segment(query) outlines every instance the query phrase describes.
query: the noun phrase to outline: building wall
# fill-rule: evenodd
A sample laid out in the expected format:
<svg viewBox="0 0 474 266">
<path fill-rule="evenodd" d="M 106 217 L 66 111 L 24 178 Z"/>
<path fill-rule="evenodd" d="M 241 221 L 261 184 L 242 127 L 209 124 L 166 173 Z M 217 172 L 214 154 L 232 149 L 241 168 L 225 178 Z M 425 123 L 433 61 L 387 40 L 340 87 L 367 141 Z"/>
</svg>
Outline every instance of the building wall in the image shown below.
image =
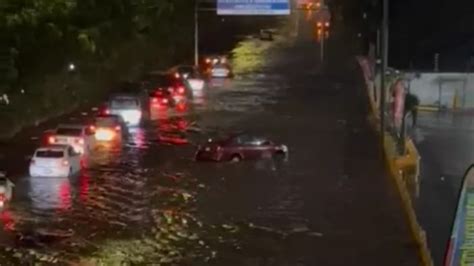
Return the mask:
<svg viewBox="0 0 474 266">
<path fill-rule="evenodd" d="M 433 106 L 439 106 L 450 109 L 474 108 L 474 73 L 407 73 L 406 75 L 408 80 L 407 82 L 410 92 L 418 96 L 420 100 L 420 105 Z"/>
</svg>

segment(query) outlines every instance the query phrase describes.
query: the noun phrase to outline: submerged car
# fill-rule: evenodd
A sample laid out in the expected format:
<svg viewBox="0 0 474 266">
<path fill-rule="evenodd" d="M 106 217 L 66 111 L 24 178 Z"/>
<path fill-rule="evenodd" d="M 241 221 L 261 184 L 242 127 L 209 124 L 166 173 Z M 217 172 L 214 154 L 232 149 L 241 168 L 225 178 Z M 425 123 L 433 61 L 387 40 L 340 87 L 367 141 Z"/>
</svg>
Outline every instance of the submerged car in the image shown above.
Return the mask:
<svg viewBox="0 0 474 266">
<path fill-rule="evenodd" d="M 87 154 L 94 149 L 95 141 L 94 137 L 95 131 L 95 127 L 92 125 L 83 125 L 67 124 L 63 124 L 58 126 L 48 138 L 48 144 L 68 145 L 72 146 L 75 152 L 81 154 Z"/>
<path fill-rule="evenodd" d="M 94 124 L 95 128 L 95 137 L 96 141 L 101 142 L 113 142 L 117 141 L 120 142 L 127 137 L 127 129 L 124 121 L 121 116 L 115 115 L 100 115 L 95 118 Z"/>
<path fill-rule="evenodd" d="M 165 89 L 170 92 L 175 102 L 185 101 L 192 96 L 191 88 L 188 81 L 185 79 L 175 77 L 171 72 L 155 71 L 147 74 L 143 77 L 142 81 L 142 85 L 147 92 L 152 93 L 156 91 Z"/>
<path fill-rule="evenodd" d="M 206 76 L 213 78 L 226 78 L 231 77 L 233 76 L 232 69 L 229 63 L 229 61 L 227 57 L 223 55 L 213 55 L 211 56 L 207 56 L 204 60 L 201 65 L 202 71 Z"/>
<path fill-rule="evenodd" d="M 81 168 L 81 157 L 79 153 L 75 152 L 72 146 L 68 145 L 51 145 L 38 148 L 35 152 L 30 162 L 29 173 L 31 177 L 65 177 L 73 175 L 79 172 Z"/>
<path fill-rule="evenodd" d="M 227 64 L 215 64 L 217 65 L 213 65 L 210 70 L 210 77 L 213 78 L 228 78 L 233 76 L 232 71 L 229 65 Z"/>
<path fill-rule="evenodd" d="M 278 144 L 265 138 L 254 136 L 247 134 L 238 134 L 227 138 L 227 139 L 215 141 L 211 139 L 204 145 L 199 146 L 194 159 L 198 160 L 225 161 L 230 161 L 237 162 L 243 160 L 259 159 L 263 158 L 284 157 L 288 157 L 288 149 L 286 145 Z"/>
<path fill-rule="evenodd" d="M 118 115 L 122 117 L 126 124 L 130 126 L 137 126 L 141 123 L 143 114 L 142 113 L 142 105 L 140 97 L 135 95 L 127 94 L 116 94 L 111 97 L 107 104 L 107 108 L 104 113 L 108 115 L 110 114 L 114 115 Z"/>
<path fill-rule="evenodd" d="M 273 35 L 273 31 L 266 29 L 265 30 L 261 30 L 259 35 L 259 39 L 263 41 L 273 41 L 274 39 Z"/>
<path fill-rule="evenodd" d="M 201 90 L 205 87 L 205 82 L 201 75 L 199 71 L 196 67 L 189 65 L 180 65 L 175 67 L 170 70 L 174 74 L 175 78 L 179 79 L 183 79 L 187 80 L 192 90 Z"/>
</svg>

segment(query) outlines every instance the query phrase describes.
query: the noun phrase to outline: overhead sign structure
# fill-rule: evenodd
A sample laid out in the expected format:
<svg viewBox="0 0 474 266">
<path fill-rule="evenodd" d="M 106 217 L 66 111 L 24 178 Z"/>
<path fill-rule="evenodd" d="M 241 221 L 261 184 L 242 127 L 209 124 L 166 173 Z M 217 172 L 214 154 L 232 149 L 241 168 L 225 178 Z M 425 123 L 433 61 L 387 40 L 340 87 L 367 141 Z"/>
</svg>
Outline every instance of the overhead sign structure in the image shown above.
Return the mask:
<svg viewBox="0 0 474 266">
<path fill-rule="evenodd" d="M 289 2 L 291 0 L 218 0 L 217 5 L 217 14 L 220 15 L 289 15 L 291 11 L 291 6 Z"/>
<path fill-rule="evenodd" d="M 465 176 L 463 184 L 459 198 L 451 236 L 445 258 L 444 266 L 451 266 L 474 265 L 474 165 L 469 168 Z"/>
</svg>

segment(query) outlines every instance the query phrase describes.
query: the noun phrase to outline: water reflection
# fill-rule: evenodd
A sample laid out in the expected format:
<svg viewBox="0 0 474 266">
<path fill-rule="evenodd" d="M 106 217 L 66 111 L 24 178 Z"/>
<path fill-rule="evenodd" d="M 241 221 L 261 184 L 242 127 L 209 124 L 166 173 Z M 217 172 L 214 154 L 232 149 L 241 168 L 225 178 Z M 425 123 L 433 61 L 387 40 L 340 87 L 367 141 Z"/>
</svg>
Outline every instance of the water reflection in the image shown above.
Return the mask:
<svg viewBox="0 0 474 266">
<path fill-rule="evenodd" d="M 40 211 L 49 211 L 53 210 L 60 211 L 65 211 L 71 208 L 72 199 L 71 186 L 69 178 L 29 178 L 30 189 L 28 195 L 31 200 L 33 210 Z"/>
</svg>

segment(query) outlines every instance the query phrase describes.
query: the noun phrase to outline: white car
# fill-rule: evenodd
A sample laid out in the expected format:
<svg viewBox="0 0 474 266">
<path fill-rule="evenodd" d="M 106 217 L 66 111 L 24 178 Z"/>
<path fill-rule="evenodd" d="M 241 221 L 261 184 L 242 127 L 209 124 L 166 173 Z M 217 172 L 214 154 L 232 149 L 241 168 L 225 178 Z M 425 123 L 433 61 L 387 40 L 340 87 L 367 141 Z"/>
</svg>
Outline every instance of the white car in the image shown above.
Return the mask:
<svg viewBox="0 0 474 266">
<path fill-rule="evenodd" d="M 118 115 L 122 117 L 126 124 L 132 126 L 136 126 L 140 124 L 142 119 L 142 107 L 141 102 L 139 98 L 132 95 L 115 95 L 109 100 L 107 114 Z"/>
<path fill-rule="evenodd" d="M 211 67 L 211 77 L 216 78 L 226 78 L 231 77 L 232 73 L 230 69 L 227 65 L 223 64 L 216 64 Z"/>
<path fill-rule="evenodd" d="M 29 173 L 31 177 L 66 177 L 71 176 L 77 173 L 81 170 L 81 155 L 74 150 L 72 146 L 66 145 L 50 145 L 48 146 L 40 147 L 35 152 L 31 160 L 29 168 Z"/>
<path fill-rule="evenodd" d="M 48 137 L 48 144 L 69 145 L 73 147 L 76 153 L 85 154 L 89 154 L 95 145 L 95 130 L 93 126 L 81 125 L 68 125 L 64 124 L 59 126 L 54 130 L 54 134 Z"/>
<path fill-rule="evenodd" d="M 196 67 L 189 65 L 182 65 L 172 68 L 171 70 L 175 77 L 178 78 L 184 79 L 188 81 L 189 85 L 193 91 L 196 90 L 200 91 L 201 90 L 205 87 L 205 82 L 196 68 Z"/>
<path fill-rule="evenodd" d="M 8 202 L 12 199 L 13 193 L 13 189 L 15 185 L 2 173 L 0 173 L 0 208 L 3 208 L 6 204 Z"/>
</svg>

